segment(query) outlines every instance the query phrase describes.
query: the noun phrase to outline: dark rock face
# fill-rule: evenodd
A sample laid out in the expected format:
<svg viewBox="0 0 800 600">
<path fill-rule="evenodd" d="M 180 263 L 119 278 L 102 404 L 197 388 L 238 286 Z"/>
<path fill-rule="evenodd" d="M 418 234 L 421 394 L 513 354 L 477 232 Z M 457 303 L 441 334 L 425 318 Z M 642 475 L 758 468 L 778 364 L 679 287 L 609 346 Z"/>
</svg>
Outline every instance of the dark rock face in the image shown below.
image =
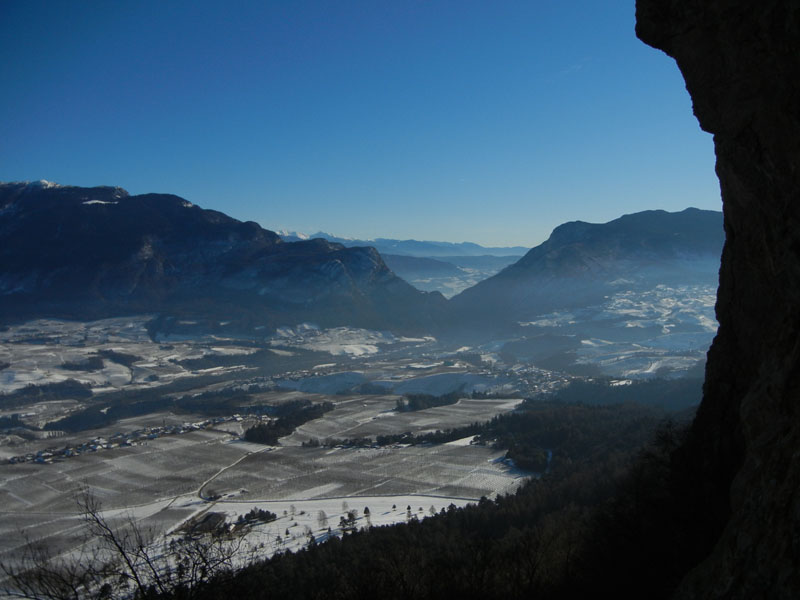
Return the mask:
<svg viewBox="0 0 800 600">
<path fill-rule="evenodd" d="M 491 326 L 511 326 L 519 321 L 529 320 L 548 311 L 570 309 L 602 302 L 604 297 L 622 289 L 650 289 L 659 284 L 678 283 L 683 284 L 694 283 L 713 284 L 717 278 L 719 258 L 724 238 L 721 213 L 690 208 L 676 213 L 654 210 L 627 215 L 603 224 L 592 224 L 579 221 L 566 223 L 554 229 L 549 239 L 531 250 L 518 261 L 494 276 L 481 282 L 452 298 L 451 302 L 464 323 Z"/>
<path fill-rule="evenodd" d="M 160 328 L 174 320 L 194 320 L 199 328 L 214 330 L 226 322 L 228 329 L 244 332 L 311 320 L 323 326 L 345 325 L 430 333 L 445 307 L 442 295 L 421 293 L 394 275 L 373 248 L 348 248 L 322 240 L 288 243 L 253 222 L 242 222 L 215 211 L 202 209 L 177 196 L 158 194 L 130 196 L 121 188 L 86 188 L 25 183 L 0 185 L 0 310 L 6 320 L 45 316 L 87 319 L 148 312 L 161 314 Z"/>
<path fill-rule="evenodd" d="M 709 556 L 685 578 L 676 596 L 682 598 L 800 598 L 800 360 L 800 83 L 800 4 L 792 0 L 637 0 L 637 36 L 675 58 L 684 76 L 701 128 L 713 133 L 723 200 L 726 238 L 721 267 L 717 311 L 720 328 L 708 357 L 704 397 L 684 451 L 711 484 L 708 503 L 717 506 L 722 532 Z"/>
</svg>

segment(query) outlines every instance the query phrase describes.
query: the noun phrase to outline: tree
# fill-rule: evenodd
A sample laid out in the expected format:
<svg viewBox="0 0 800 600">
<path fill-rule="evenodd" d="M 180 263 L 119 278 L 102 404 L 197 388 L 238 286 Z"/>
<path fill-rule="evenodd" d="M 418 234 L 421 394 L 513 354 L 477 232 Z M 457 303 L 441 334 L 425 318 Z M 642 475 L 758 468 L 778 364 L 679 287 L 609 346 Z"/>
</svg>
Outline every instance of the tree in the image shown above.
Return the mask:
<svg viewBox="0 0 800 600">
<path fill-rule="evenodd" d="M 85 529 L 84 540 L 76 556 L 55 556 L 45 547 L 29 542 L 18 567 L 0 562 L 0 569 L 6 578 L 4 591 L 6 595 L 41 600 L 111 599 L 164 594 L 180 589 L 185 598 L 191 598 L 200 586 L 212 578 L 223 579 L 234 572 L 234 558 L 248 560 L 243 538 L 223 534 L 191 535 L 159 541 L 151 531 L 143 530 L 130 514 L 119 526 L 112 525 L 102 513 L 100 503 L 87 489 L 78 500 Z M 253 557 L 255 549 L 251 550 L 249 559 Z"/>
<path fill-rule="evenodd" d="M 15 566 L 5 563 L 0 564 L 0 569 L 7 580 L 3 581 L 2 591 L 5 595 L 25 598 L 55 600 L 77 600 L 85 596 L 88 590 L 98 590 L 94 597 L 101 598 L 110 596 L 102 575 L 95 569 L 85 569 L 84 564 L 97 564 L 99 559 L 96 548 L 89 550 L 83 544 L 80 548 L 78 560 L 68 560 L 54 555 L 46 545 L 34 543 L 25 536 L 26 542 L 20 562 L 20 566 Z"/>
<path fill-rule="evenodd" d="M 317 517 L 318 525 L 320 529 L 325 529 L 328 525 L 328 520 L 327 515 L 324 510 L 320 510 Z"/>
<path fill-rule="evenodd" d="M 355 531 L 356 527 L 357 513 L 355 510 L 352 510 L 347 512 L 344 516 L 340 517 L 339 526 L 343 534 L 347 532 Z"/>
</svg>

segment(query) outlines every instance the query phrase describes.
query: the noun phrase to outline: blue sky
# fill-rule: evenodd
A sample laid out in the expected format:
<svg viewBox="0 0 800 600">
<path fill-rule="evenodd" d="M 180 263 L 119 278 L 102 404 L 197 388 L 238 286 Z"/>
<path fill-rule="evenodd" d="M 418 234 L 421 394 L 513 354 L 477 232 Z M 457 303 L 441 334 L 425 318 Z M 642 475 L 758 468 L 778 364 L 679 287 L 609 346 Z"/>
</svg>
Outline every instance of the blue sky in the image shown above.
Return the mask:
<svg viewBox="0 0 800 600">
<path fill-rule="evenodd" d="M 531 246 L 543 241 L 555 225 L 571 220 L 606 221 L 626 213 L 653 208 L 677 210 L 690 206 L 720 210 L 711 136 L 700 130 L 675 62 L 634 38 L 634 0 L 418 1 L 414 0 L 211 2 L 202 1 L 70 2 L 0 0 L 0 181 L 46 179 L 72 185 L 120 185 L 132 193 L 169 192 L 271 229 L 323 230 L 346 237 L 392 237 Z"/>
</svg>

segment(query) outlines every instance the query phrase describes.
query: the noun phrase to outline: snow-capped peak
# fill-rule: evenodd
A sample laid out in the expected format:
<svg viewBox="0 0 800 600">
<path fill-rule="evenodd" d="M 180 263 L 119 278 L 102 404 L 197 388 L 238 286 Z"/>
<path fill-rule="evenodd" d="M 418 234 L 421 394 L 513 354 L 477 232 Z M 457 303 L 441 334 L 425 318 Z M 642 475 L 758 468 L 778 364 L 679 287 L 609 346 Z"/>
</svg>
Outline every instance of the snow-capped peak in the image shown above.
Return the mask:
<svg viewBox="0 0 800 600">
<path fill-rule="evenodd" d="M 300 240 L 306 240 L 310 239 L 310 235 L 300 232 L 285 230 L 280 230 L 276 233 L 282 238 L 288 238 Z"/>
<path fill-rule="evenodd" d="M 29 182 L 27 183 L 28 187 L 34 187 L 47 189 L 54 188 L 62 187 L 61 185 L 47 180 L 41 179 L 41 180 Z"/>
</svg>

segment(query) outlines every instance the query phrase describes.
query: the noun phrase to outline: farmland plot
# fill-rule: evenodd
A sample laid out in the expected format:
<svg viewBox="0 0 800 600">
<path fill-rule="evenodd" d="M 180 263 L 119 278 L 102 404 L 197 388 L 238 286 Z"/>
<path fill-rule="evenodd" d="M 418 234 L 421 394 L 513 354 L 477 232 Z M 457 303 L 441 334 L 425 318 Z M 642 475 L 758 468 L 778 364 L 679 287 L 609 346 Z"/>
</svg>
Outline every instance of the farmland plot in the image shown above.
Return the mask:
<svg viewBox="0 0 800 600">
<path fill-rule="evenodd" d="M 90 385 L 96 391 L 105 391 L 126 386 L 141 387 L 156 387 L 180 377 L 191 375 L 190 371 L 180 366 L 180 361 L 208 356 L 220 356 L 228 354 L 246 355 L 255 351 L 251 348 L 231 346 L 223 347 L 213 346 L 209 340 L 190 340 L 166 344 L 154 342 L 149 338 L 146 327 L 149 316 L 135 316 L 127 318 L 106 319 L 92 322 L 83 322 L 43 319 L 9 327 L 5 332 L 0 333 L 0 360 L 11 365 L 0 373 L 0 391 L 8 393 L 30 384 L 40 385 L 73 379 Z M 103 352 L 110 353 L 99 359 Z"/>
<path fill-rule="evenodd" d="M 448 428 L 486 419 L 512 408 L 518 400 L 461 400 L 458 404 L 410 413 L 393 413 L 397 396 L 338 397 L 331 397 L 337 407 L 323 417 L 304 425 L 300 431 L 281 440 L 283 446 L 273 447 L 245 443 L 222 431 L 202 430 L 148 440 L 146 444 L 94 452 L 44 465 L 30 463 L 0 466 L 0 559 L 9 560 L 18 555 L 25 538 L 42 541 L 58 551 L 68 551 L 80 543 L 82 527 L 75 499 L 85 487 L 98 497 L 111 521 L 130 516 L 142 526 L 162 535 L 174 530 L 189 517 L 208 511 L 221 511 L 233 517 L 266 503 L 301 504 L 314 512 L 323 504 L 333 516 L 332 506 L 348 501 L 361 503 L 365 497 L 382 510 L 373 523 L 402 521 L 409 517 L 404 510 L 392 510 L 388 507 L 412 504 L 408 497 L 416 498 L 415 515 L 423 506 L 426 517 L 433 503 L 440 508 L 514 490 L 525 477 L 501 461 L 502 452 L 467 443 L 369 448 L 305 448 L 299 443 L 310 436 L 348 436 Z M 273 551 L 309 541 L 293 524 L 282 522 L 261 532 L 271 540 Z M 272 539 L 282 532 L 281 544 Z"/>
<path fill-rule="evenodd" d="M 293 501 L 275 501 L 252 503 L 220 502 L 214 506 L 214 510 L 223 512 L 232 521 L 245 514 L 254 507 L 275 513 L 278 517 L 275 521 L 254 526 L 248 533 L 247 538 L 251 547 L 258 547 L 259 556 L 268 556 L 277 551 L 297 550 L 308 544 L 311 535 L 318 542 L 323 541 L 330 536 L 342 534 L 339 525 L 340 518 L 347 517 L 347 512 L 353 512 L 356 516 L 354 527 L 359 529 L 405 522 L 411 518 L 422 519 L 434 512 L 438 512 L 451 506 L 462 507 L 469 503 L 467 499 L 412 495 L 397 495 L 393 496 L 364 496 L 344 498 L 338 497 Z M 369 509 L 369 516 L 365 515 L 364 509 Z"/>
<path fill-rule="evenodd" d="M 514 487 L 519 475 L 497 460 L 503 453 L 481 446 L 450 447 L 439 445 L 392 448 L 310 448 L 288 447 L 248 457 L 213 480 L 206 489 L 222 495 L 235 494 L 238 500 L 248 502 L 260 499 L 300 500 L 334 496 L 339 497 L 415 494 L 475 499 Z"/>
<path fill-rule="evenodd" d="M 34 539 L 56 538 L 78 526 L 75 518 L 79 511 L 75 500 L 85 488 L 90 489 L 106 509 L 135 509 L 185 494 L 194 494 L 202 482 L 248 453 L 250 449 L 234 443 L 226 443 L 230 436 L 212 431 L 200 431 L 184 435 L 167 437 L 149 441 L 147 445 L 129 447 L 82 455 L 46 465 L 28 463 L 0 466 L 0 532 L 4 533 L 0 542 L 0 558 L 22 543 L 22 531 L 17 531 L 18 526 L 23 528 L 26 535 Z"/>
<path fill-rule="evenodd" d="M 371 437 L 408 432 L 421 433 L 458 427 L 488 420 L 500 413 L 511 411 L 520 403 L 521 399 L 482 399 L 462 398 L 456 404 L 409 412 L 399 412 L 394 409 L 400 396 L 361 396 L 338 401 L 335 397 L 328 398 L 336 403 L 336 407 L 322 418 L 311 421 L 298 428 L 295 433 L 280 440 L 285 445 L 298 445 L 313 438 L 323 441 L 328 438 L 348 438 Z"/>
</svg>

